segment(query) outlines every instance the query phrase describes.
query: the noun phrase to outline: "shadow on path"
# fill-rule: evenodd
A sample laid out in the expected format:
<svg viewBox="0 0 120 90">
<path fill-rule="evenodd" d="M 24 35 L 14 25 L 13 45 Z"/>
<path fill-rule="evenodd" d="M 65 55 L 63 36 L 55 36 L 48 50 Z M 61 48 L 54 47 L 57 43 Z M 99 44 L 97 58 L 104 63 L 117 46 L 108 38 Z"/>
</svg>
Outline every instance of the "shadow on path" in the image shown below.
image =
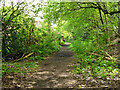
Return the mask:
<svg viewBox="0 0 120 90">
<path fill-rule="evenodd" d="M 72 67 L 74 63 L 77 60 L 73 57 L 74 53 L 70 51 L 67 47 L 68 47 L 69 43 L 66 43 L 60 50 L 60 51 L 53 55 L 53 56 L 45 58 L 45 60 L 44 61 L 40 63 L 39 69 L 37 70 L 38 71 L 31 74 L 28 74 L 29 77 L 26 78 L 27 81 L 23 87 L 26 88 L 74 88 L 77 81 L 76 81 L 74 76 L 72 72 L 73 68 L 74 67 Z"/>
</svg>

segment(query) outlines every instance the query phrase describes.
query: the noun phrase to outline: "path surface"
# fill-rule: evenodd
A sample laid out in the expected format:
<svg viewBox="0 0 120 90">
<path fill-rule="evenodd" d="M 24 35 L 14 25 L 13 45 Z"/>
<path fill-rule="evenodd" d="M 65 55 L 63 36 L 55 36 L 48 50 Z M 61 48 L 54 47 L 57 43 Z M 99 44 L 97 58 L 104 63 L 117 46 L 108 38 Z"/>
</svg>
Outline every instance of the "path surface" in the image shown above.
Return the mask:
<svg viewBox="0 0 120 90">
<path fill-rule="evenodd" d="M 93 90 L 100 90 L 102 89 L 100 88 L 113 87 L 120 87 L 120 82 L 119 80 L 115 81 L 103 80 L 102 78 L 98 79 L 93 79 L 93 77 L 88 77 L 85 81 L 81 74 L 77 74 L 76 77 L 73 75 L 72 70 L 74 70 L 73 65 L 73 64 L 77 65 L 76 64 L 77 59 L 73 57 L 74 55 L 74 53 L 70 51 L 67 47 L 68 47 L 69 43 L 66 43 L 66 46 L 63 46 L 60 50 L 60 51 L 49 57 L 46 57 L 45 60 L 40 63 L 38 68 L 32 72 L 27 73 L 24 77 L 24 75 L 22 76 L 18 74 L 14 75 L 8 75 L 9 79 L 10 80 L 6 79 L 6 88 L 38 88 L 40 90 L 40 88 L 75 88 L 75 90 L 79 87 L 80 88 L 97 88 Z M 8 82 L 9 80 L 9 84 Z M 100 89 L 98 89 L 99 87 Z M 118 90 L 120 90 L 119 88 Z"/>
<path fill-rule="evenodd" d="M 40 63 L 40 66 L 38 71 L 31 74 L 30 73 L 27 79 L 26 77 L 27 82 L 25 84 L 27 85 L 23 87 L 30 88 L 74 88 L 76 84 L 77 81 L 76 81 L 74 76 L 72 72 L 73 68 L 73 65 L 76 61 L 77 60 L 73 57 L 74 53 L 68 50 L 70 49 L 66 48 L 68 47 L 69 43 L 65 43 L 67 44 L 61 48 L 59 52 L 50 57 L 47 57 L 44 61 Z"/>
</svg>

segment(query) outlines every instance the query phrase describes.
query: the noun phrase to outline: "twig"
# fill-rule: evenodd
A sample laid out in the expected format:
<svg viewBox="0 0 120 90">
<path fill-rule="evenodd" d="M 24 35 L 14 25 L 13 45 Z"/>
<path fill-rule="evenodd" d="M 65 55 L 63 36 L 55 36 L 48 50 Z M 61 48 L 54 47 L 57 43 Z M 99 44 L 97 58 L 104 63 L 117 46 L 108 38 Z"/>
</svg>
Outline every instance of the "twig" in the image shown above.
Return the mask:
<svg viewBox="0 0 120 90">
<path fill-rule="evenodd" d="M 87 53 L 91 55 L 102 56 L 96 53 Z"/>
<path fill-rule="evenodd" d="M 33 54 L 33 52 L 29 54 L 24 57 L 23 57 L 19 59 L 13 60 L 12 62 L 20 61 L 21 60 L 27 58 Z"/>
<path fill-rule="evenodd" d="M 113 57 L 109 54 L 107 54 L 109 53 L 102 50 L 99 50 L 103 52 L 105 56 L 107 56 L 111 59 L 113 60 Z"/>
<path fill-rule="evenodd" d="M 102 56 L 104 56 L 102 57 L 108 60 L 116 60 L 114 59 L 113 58 L 111 55 L 104 51 L 100 50 L 101 51 L 105 54 L 103 55 L 102 55 L 95 53 L 88 53 L 89 55 Z"/>
</svg>

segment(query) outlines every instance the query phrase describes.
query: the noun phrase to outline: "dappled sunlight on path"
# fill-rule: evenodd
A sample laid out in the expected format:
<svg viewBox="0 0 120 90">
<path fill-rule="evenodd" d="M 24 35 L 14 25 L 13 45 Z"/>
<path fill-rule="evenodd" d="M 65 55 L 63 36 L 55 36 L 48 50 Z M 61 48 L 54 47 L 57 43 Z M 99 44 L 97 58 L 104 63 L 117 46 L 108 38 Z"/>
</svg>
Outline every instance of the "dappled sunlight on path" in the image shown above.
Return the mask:
<svg viewBox="0 0 120 90">
<path fill-rule="evenodd" d="M 101 90 L 100 88 L 105 88 L 110 86 L 110 87 L 114 85 L 115 82 L 117 87 L 118 85 L 119 87 L 119 81 L 112 81 L 112 82 L 108 80 L 108 81 L 105 80 L 101 78 L 94 78 L 91 76 L 86 78 L 81 74 L 73 74 L 72 70 L 74 70 L 73 65 L 76 65 L 80 63 L 77 63 L 77 58 L 74 58 L 74 56 L 75 54 L 69 50 L 68 45 L 69 47 L 69 44 L 65 44 L 60 50 L 60 51 L 48 57 L 44 57 L 46 58 L 41 62 L 39 63 L 39 67 L 35 70 L 31 72 L 28 72 L 25 76 L 18 73 L 12 74 L 6 77 L 10 79 L 8 81 L 6 78 L 6 88 L 30 88 L 30 89 L 34 88 L 38 89 L 43 88 L 88 88 L 96 88 L 98 90 L 98 87 Z M 110 83 L 114 82 L 113 83 L 113 84 Z M 9 84 L 8 82 L 9 81 Z"/>
<path fill-rule="evenodd" d="M 47 57 L 43 62 L 41 62 L 39 67 L 37 71 L 31 74 L 30 72 L 30 74 L 28 73 L 27 81 L 28 82 L 24 83 L 24 88 L 72 88 L 76 86 L 74 85 L 78 82 L 75 79 L 75 78 L 72 72 L 73 68 L 73 65 L 76 61 L 77 60 L 73 57 L 74 53 L 68 50 L 70 49 L 67 48 L 70 43 L 65 43 L 65 45 L 61 48 L 59 52 L 58 52 L 52 56 L 51 57 Z"/>
</svg>

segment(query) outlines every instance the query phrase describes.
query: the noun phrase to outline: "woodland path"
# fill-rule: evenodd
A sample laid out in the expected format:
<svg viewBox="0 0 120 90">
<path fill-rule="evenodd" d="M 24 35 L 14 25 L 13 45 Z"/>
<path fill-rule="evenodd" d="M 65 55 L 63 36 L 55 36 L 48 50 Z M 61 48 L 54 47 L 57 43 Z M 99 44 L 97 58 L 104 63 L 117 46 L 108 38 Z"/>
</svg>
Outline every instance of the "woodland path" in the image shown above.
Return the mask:
<svg viewBox="0 0 120 90">
<path fill-rule="evenodd" d="M 79 88 L 98 88 L 93 90 L 101 90 L 101 88 L 112 87 L 115 85 L 118 87 L 120 82 L 119 81 L 117 82 L 115 81 L 114 83 L 112 80 L 113 84 L 110 84 L 110 82 L 105 80 L 99 79 L 93 79 L 92 77 L 88 77 L 87 81 L 86 79 L 85 81 L 83 76 L 82 78 L 82 75 L 77 75 L 73 74 L 72 70 L 74 70 L 73 66 L 74 64 L 76 65 L 77 60 L 78 59 L 74 58 L 74 53 L 69 50 L 69 48 L 67 48 L 69 44 L 66 43 L 60 50 L 60 51 L 50 56 L 45 58 L 46 59 L 39 63 L 39 67 L 33 71 L 32 72 L 28 72 L 27 74 L 22 76 L 18 74 L 10 76 L 8 76 L 9 78 L 9 80 L 5 79 L 8 80 L 5 82 L 10 84 L 6 85 L 6 88 L 30 88 L 30 89 L 34 88 L 40 90 L 43 88 L 44 88 L 43 90 L 46 88 L 74 88 L 75 90 Z M 119 88 L 118 90 L 120 90 Z"/>
<path fill-rule="evenodd" d="M 77 82 L 77 81 L 74 76 L 72 72 L 73 68 L 73 65 L 77 60 L 73 57 L 74 53 L 68 50 L 70 49 L 66 48 L 68 47 L 69 43 L 67 43 L 60 49 L 61 50 L 50 57 L 45 58 L 45 60 L 41 62 L 39 68 L 36 72 L 28 74 L 28 77 L 25 79 L 27 80 L 23 87 L 26 88 L 74 88 L 77 86 L 75 86 Z"/>
</svg>

